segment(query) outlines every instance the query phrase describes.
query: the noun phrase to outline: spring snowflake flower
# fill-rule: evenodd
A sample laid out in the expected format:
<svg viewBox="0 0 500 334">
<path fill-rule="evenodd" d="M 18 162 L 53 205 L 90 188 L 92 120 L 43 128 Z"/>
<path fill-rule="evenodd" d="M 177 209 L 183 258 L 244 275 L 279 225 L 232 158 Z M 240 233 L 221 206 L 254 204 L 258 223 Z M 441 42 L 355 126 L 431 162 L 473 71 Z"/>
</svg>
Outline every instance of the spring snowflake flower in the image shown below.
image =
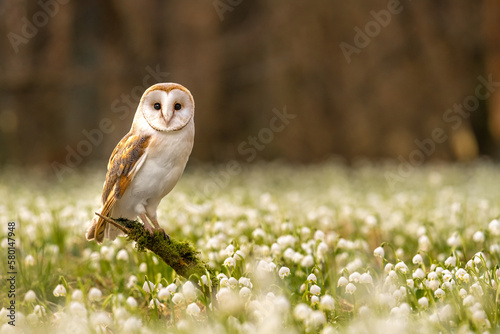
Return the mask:
<svg viewBox="0 0 500 334">
<path fill-rule="evenodd" d="M 231 244 L 227 246 L 225 250 L 226 255 L 230 257 L 233 256 L 234 252 L 235 252 L 235 248 L 234 245 Z"/>
<path fill-rule="evenodd" d="M 372 284 L 373 282 L 373 280 L 370 274 L 368 273 L 363 273 L 359 278 L 359 282 L 365 284 Z"/>
<path fill-rule="evenodd" d="M 307 305 L 303 303 L 300 303 L 295 307 L 293 312 L 294 316 L 297 320 L 304 321 L 312 311 L 312 309 Z"/>
<path fill-rule="evenodd" d="M 463 301 L 463 305 L 467 307 L 468 306 L 472 306 L 474 304 L 475 300 L 475 298 L 471 295 L 467 295 L 469 296 L 464 297 Z"/>
<path fill-rule="evenodd" d="M 161 304 L 159 300 L 157 298 L 153 298 L 150 302 L 149 304 L 149 308 L 154 309 L 155 307 L 159 309 L 161 308 Z"/>
<path fill-rule="evenodd" d="M 183 285 L 182 290 L 182 292 L 186 300 L 191 301 L 195 300 L 196 298 L 196 291 L 194 286 L 192 282 L 188 281 Z"/>
<path fill-rule="evenodd" d="M 228 284 L 231 289 L 235 289 L 237 286 L 239 282 L 234 277 L 230 277 L 228 280 Z"/>
<path fill-rule="evenodd" d="M 129 256 L 127 251 L 124 249 L 122 249 L 117 253 L 116 258 L 116 259 L 120 261 L 125 261 L 126 263 L 129 259 Z"/>
<path fill-rule="evenodd" d="M 136 308 L 138 304 L 134 297 L 130 296 L 129 296 L 126 301 L 127 304 L 132 308 Z"/>
<path fill-rule="evenodd" d="M 481 286 L 477 281 L 476 283 L 472 284 L 470 288 L 470 291 L 478 295 L 478 296 L 482 296 L 483 294 L 483 290 Z"/>
<path fill-rule="evenodd" d="M 418 304 L 422 306 L 423 307 L 427 308 L 429 306 L 429 302 L 427 298 L 425 297 L 420 297 L 422 298 L 418 299 Z"/>
<path fill-rule="evenodd" d="M 373 251 L 374 256 L 381 258 L 384 258 L 385 254 L 384 249 L 381 247 L 377 247 L 374 251 L 374 253 Z"/>
<path fill-rule="evenodd" d="M 153 292 L 151 291 L 155 289 L 155 284 L 153 282 L 146 280 L 143 285 L 143 287 L 142 287 L 145 292 L 150 294 Z"/>
<path fill-rule="evenodd" d="M 320 305 L 320 309 L 321 309 L 324 311 L 334 311 L 335 307 L 335 301 L 332 296 L 328 295 L 325 295 L 321 297 Z"/>
<path fill-rule="evenodd" d="M 314 284 L 316 285 L 312 285 L 310 289 L 311 294 L 316 295 L 320 295 L 321 293 L 321 289 L 318 285 Z"/>
<path fill-rule="evenodd" d="M 419 237 L 418 242 L 418 248 L 424 251 L 429 251 L 431 247 L 431 243 L 429 238 L 425 235 L 423 235 Z"/>
<path fill-rule="evenodd" d="M 77 289 L 73 291 L 71 298 L 74 301 L 79 301 L 79 302 L 83 301 L 83 292 L 79 289 Z"/>
<path fill-rule="evenodd" d="M 353 292 L 355 292 L 357 288 L 356 287 L 353 283 L 349 283 L 348 285 L 347 283 L 346 289 L 346 293 L 353 294 L 355 293 Z"/>
<path fill-rule="evenodd" d="M 423 259 L 421 255 L 419 254 L 417 254 L 413 257 L 412 262 L 414 264 L 419 265 L 423 263 Z"/>
<path fill-rule="evenodd" d="M 83 304 L 79 302 L 75 301 L 72 301 L 70 304 L 69 309 L 70 313 L 78 317 L 85 318 L 87 315 L 87 310 Z"/>
<path fill-rule="evenodd" d="M 283 279 L 288 276 L 290 275 L 290 269 L 287 267 L 281 267 L 279 271 L 279 275 L 281 279 Z"/>
<path fill-rule="evenodd" d="M 447 240 L 447 244 L 451 247 L 456 247 L 460 246 L 461 242 L 458 233 L 454 232 Z"/>
<path fill-rule="evenodd" d="M 242 287 L 239 292 L 239 296 L 245 299 L 251 296 L 251 290 L 247 287 Z"/>
<path fill-rule="evenodd" d="M 500 235 L 500 221 L 496 219 L 494 219 L 489 223 L 488 228 L 491 234 L 495 236 L 496 236 Z"/>
<path fill-rule="evenodd" d="M 423 279 L 425 277 L 425 273 L 421 268 L 417 268 L 412 275 L 413 278 L 416 279 Z"/>
<path fill-rule="evenodd" d="M 407 279 L 406 282 L 407 282 L 407 286 L 411 288 L 412 290 L 414 287 L 414 280 L 412 279 Z"/>
<path fill-rule="evenodd" d="M 37 305 L 34 308 L 33 313 L 39 318 L 41 318 L 45 316 L 46 315 L 46 311 L 44 307 L 45 306 Z"/>
<path fill-rule="evenodd" d="M 178 304 L 184 301 L 185 299 L 183 294 L 181 293 L 175 293 L 172 298 L 172 302 L 177 305 Z"/>
<path fill-rule="evenodd" d="M 390 274 L 388 273 L 391 272 L 394 266 L 392 265 L 394 264 L 388 263 L 387 263 L 384 268 L 384 272 L 385 270 L 386 274 Z"/>
<path fill-rule="evenodd" d="M 319 297 L 315 295 L 314 294 L 311 298 L 311 306 L 313 306 L 319 304 Z"/>
<path fill-rule="evenodd" d="M 220 285 L 220 287 L 229 287 L 229 279 L 227 277 L 223 277 L 225 278 L 220 279 L 219 283 Z"/>
<path fill-rule="evenodd" d="M 456 264 L 457 260 L 455 256 L 452 256 L 448 257 L 445 261 L 445 265 L 448 266 L 452 266 L 452 267 L 456 266 Z"/>
<path fill-rule="evenodd" d="M 24 301 L 29 302 L 35 302 L 37 298 L 37 297 L 34 291 L 32 290 L 30 290 L 26 292 L 24 299 Z"/>
<path fill-rule="evenodd" d="M 317 278 L 315 274 L 311 273 L 307 278 L 307 281 L 310 283 L 315 282 L 313 283 L 317 283 Z"/>
<path fill-rule="evenodd" d="M 200 278 L 200 280 L 198 282 L 200 286 L 208 286 L 209 284 L 208 285 L 208 280 L 207 275 L 202 275 Z"/>
<path fill-rule="evenodd" d="M 320 242 L 317 247 L 317 249 L 316 254 L 318 258 L 323 259 L 327 253 L 328 251 L 328 245 L 324 242 Z"/>
<path fill-rule="evenodd" d="M 397 263 L 395 267 L 395 269 L 403 273 L 404 274 L 408 273 L 408 268 L 405 263 L 401 261 L 402 262 Z"/>
<path fill-rule="evenodd" d="M 172 296 L 174 295 L 177 289 L 177 285 L 174 283 L 169 284 L 166 288 L 166 289 L 170 294 Z"/>
<path fill-rule="evenodd" d="M 33 266 L 35 264 L 35 260 L 33 256 L 32 255 L 28 255 L 25 257 L 24 264 L 27 266 Z"/>
<path fill-rule="evenodd" d="M 239 277 L 241 278 L 238 281 L 239 285 L 243 287 L 244 286 L 250 289 L 253 288 L 253 284 L 251 282 L 250 278 L 243 277 Z"/>
<path fill-rule="evenodd" d="M 64 286 L 60 284 L 56 286 L 56 287 L 53 291 L 53 295 L 57 297 L 64 296 L 66 296 L 66 290 Z"/>
<path fill-rule="evenodd" d="M 161 301 L 165 301 L 169 299 L 172 295 L 167 288 L 163 288 L 159 290 L 158 295 L 158 299 Z"/>
<path fill-rule="evenodd" d="M 102 296 L 102 292 L 97 288 L 91 288 L 88 294 L 88 299 L 91 301 L 98 301 L 100 300 Z"/>
<path fill-rule="evenodd" d="M 337 287 L 341 287 L 346 286 L 349 282 L 346 277 L 343 277 L 343 276 L 339 278 L 337 285 Z"/>
<path fill-rule="evenodd" d="M 434 292 L 434 296 L 439 299 L 443 299 L 445 295 L 445 291 L 440 288 L 439 288 Z"/>
<path fill-rule="evenodd" d="M 485 241 L 485 236 L 483 232 L 481 231 L 476 231 L 473 235 L 472 239 L 474 239 L 472 240 L 478 243 L 481 243 Z"/>
<path fill-rule="evenodd" d="M 352 282 L 359 282 L 360 276 L 361 276 L 359 272 L 353 272 L 353 273 L 349 275 L 349 281 Z"/>
<path fill-rule="evenodd" d="M 196 303 L 192 303 L 187 306 L 186 311 L 187 314 L 193 317 L 195 317 L 199 316 L 201 311 L 199 307 Z"/>
<path fill-rule="evenodd" d="M 462 268 L 461 268 L 457 270 L 455 274 L 456 279 L 460 282 L 469 283 L 470 281 L 470 275 Z"/>
<path fill-rule="evenodd" d="M 227 258 L 226 258 L 223 265 L 227 267 L 234 267 L 236 264 L 236 262 L 234 258 L 233 257 L 229 257 Z"/>
<path fill-rule="evenodd" d="M 143 273 L 145 273 L 147 270 L 147 264 L 144 262 L 142 262 L 139 266 L 139 271 Z"/>
<path fill-rule="evenodd" d="M 236 254 L 233 256 L 236 260 L 243 260 L 245 259 L 245 255 L 242 250 L 238 250 L 234 253 Z"/>
<path fill-rule="evenodd" d="M 311 268 L 314 264 L 314 259 L 312 255 L 307 255 L 303 257 L 301 261 L 301 266 L 307 268 Z"/>
<path fill-rule="evenodd" d="M 324 241 L 325 237 L 325 233 L 323 231 L 319 230 L 317 230 L 316 232 L 315 230 L 314 236 L 314 240 L 319 240 Z"/>
<path fill-rule="evenodd" d="M 124 330 L 125 328 L 127 332 L 138 332 L 143 326 L 142 321 L 138 318 L 134 316 L 130 316 L 125 322 L 123 326 Z"/>
</svg>

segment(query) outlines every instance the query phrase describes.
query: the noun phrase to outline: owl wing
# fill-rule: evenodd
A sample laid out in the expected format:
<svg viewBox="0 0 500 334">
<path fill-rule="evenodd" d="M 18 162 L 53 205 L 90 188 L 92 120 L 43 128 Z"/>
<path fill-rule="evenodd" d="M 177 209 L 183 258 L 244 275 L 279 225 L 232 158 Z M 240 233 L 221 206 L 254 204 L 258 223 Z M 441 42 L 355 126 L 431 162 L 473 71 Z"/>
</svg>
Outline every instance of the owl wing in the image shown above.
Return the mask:
<svg viewBox="0 0 500 334">
<path fill-rule="evenodd" d="M 137 172 L 141 167 L 145 160 L 147 155 L 147 150 L 150 140 L 150 136 L 141 136 L 130 133 L 128 133 L 117 145 L 111 155 L 108 165 L 108 169 L 103 189 L 102 200 L 103 207 L 100 213 L 102 215 L 108 217 L 116 201 L 121 198 Z M 95 226 L 94 236 L 97 240 L 101 239 L 105 228 L 105 222 L 100 216 Z"/>
</svg>

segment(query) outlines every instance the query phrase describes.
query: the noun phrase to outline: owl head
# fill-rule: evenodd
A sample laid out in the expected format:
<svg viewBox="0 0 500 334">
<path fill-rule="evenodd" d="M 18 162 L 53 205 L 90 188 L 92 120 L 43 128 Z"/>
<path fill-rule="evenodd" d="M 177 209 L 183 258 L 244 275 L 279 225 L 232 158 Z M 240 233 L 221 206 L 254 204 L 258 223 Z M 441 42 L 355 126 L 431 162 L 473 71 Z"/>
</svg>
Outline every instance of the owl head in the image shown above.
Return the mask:
<svg viewBox="0 0 500 334">
<path fill-rule="evenodd" d="M 133 128 L 136 126 L 142 129 L 152 128 L 157 131 L 166 132 L 178 131 L 183 128 L 193 119 L 195 106 L 193 98 L 189 90 L 180 84 L 172 83 L 159 83 L 152 86 L 145 91 L 142 97 L 135 115 L 133 123 Z"/>
</svg>

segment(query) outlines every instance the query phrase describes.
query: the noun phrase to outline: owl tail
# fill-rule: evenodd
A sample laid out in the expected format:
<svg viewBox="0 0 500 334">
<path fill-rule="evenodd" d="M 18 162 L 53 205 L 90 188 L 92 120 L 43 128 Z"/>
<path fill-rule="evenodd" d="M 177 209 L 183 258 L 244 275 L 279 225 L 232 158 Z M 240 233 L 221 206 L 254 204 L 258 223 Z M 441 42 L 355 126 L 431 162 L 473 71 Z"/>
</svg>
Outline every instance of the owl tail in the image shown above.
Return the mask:
<svg viewBox="0 0 500 334">
<path fill-rule="evenodd" d="M 115 240 L 117 236 L 124 233 L 119 229 L 114 226 L 103 221 L 100 217 L 96 215 L 90 223 L 86 233 L 86 237 L 88 241 L 95 240 L 100 245 L 103 241 L 105 237 L 111 240 Z"/>
</svg>

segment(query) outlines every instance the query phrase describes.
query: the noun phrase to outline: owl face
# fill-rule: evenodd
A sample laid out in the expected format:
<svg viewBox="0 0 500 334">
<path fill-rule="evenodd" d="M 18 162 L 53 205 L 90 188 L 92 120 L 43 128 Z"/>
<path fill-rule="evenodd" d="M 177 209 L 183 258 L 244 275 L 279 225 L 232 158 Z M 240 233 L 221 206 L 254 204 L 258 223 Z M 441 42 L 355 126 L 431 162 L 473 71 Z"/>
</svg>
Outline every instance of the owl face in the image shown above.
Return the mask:
<svg viewBox="0 0 500 334">
<path fill-rule="evenodd" d="M 150 87 L 143 95 L 134 119 L 134 124 L 138 124 L 142 128 L 147 125 L 157 131 L 166 132 L 176 131 L 185 127 L 194 116 L 194 100 L 191 94 L 186 88 L 181 85 L 173 83 L 160 83 Z"/>
</svg>

